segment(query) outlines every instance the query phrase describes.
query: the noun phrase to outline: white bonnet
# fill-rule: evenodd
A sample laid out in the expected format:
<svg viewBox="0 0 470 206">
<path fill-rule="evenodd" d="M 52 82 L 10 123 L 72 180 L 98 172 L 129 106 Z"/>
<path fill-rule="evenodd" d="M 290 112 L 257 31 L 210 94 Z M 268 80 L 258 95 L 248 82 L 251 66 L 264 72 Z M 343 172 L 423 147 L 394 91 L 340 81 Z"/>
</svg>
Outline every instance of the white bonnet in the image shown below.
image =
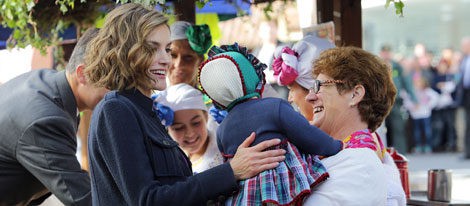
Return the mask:
<svg viewBox="0 0 470 206">
<path fill-rule="evenodd" d="M 187 35 L 186 37 L 186 32 L 187 28 L 191 26 L 192 24 L 188 22 L 184 21 L 175 21 L 170 27 L 170 34 L 171 32 L 170 39 L 171 41 L 184 39 L 188 39 Z"/>
<path fill-rule="evenodd" d="M 207 111 L 206 105 L 204 104 L 203 95 L 200 91 L 189 85 L 184 83 L 180 83 L 169 87 L 165 90 L 159 93 L 158 94 L 154 101 L 166 106 L 170 108 L 174 111 L 194 109 L 204 110 Z"/>
<path fill-rule="evenodd" d="M 317 37 L 315 36 L 309 35 L 304 37 L 301 41 L 297 42 L 293 47 L 293 50 L 299 54 L 298 63 L 297 69 L 299 74 L 295 81 L 300 85 L 305 88 L 310 88 L 313 84 L 312 66 L 313 62 L 317 59 L 322 51 L 335 47 L 335 45 L 330 42 L 326 39 Z"/>
<path fill-rule="evenodd" d="M 309 88 L 313 85 L 312 66 L 313 62 L 317 59 L 322 51 L 335 47 L 335 45 L 326 39 L 320 38 L 316 36 L 308 35 L 293 45 L 292 50 L 298 54 L 298 57 L 286 53 L 282 53 L 282 49 L 277 48 L 275 53 L 275 57 L 283 59 L 281 60 L 291 68 L 295 69 L 298 76 L 294 80 L 300 85 L 305 88 Z M 284 73 L 288 75 L 285 71 Z"/>
</svg>

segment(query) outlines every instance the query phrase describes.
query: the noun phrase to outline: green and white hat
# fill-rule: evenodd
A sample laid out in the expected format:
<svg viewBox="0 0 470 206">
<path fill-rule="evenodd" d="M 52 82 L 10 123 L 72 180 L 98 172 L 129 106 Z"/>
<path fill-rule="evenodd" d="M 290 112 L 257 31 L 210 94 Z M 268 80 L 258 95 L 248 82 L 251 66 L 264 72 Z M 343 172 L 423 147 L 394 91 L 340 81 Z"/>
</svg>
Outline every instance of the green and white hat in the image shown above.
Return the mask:
<svg viewBox="0 0 470 206">
<path fill-rule="evenodd" d="M 233 45 L 222 45 L 221 47 L 213 46 L 209 52 L 209 58 L 200 66 L 198 76 L 200 84 L 204 93 L 212 99 L 216 107 L 225 110 L 229 110 L 242 101 L 255 97 L 261 97 L 264 88 L 265 78 L 263 71 L 266 67 L 266 65 L 260 62 L 258 59 L 248 52 L 246 48 L 240 46 L 236 43 Z"/>
</svg>

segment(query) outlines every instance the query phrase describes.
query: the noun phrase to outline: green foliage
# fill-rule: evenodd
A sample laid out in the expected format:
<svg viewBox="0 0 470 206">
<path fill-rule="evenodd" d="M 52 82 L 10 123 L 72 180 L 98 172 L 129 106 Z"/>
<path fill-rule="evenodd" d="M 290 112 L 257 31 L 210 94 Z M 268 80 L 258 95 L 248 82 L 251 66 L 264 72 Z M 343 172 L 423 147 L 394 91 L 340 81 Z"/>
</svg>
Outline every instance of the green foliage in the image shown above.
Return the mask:
<svg viewBox="0 0 470 206">
<path fill-rule="evenodd" d="M 402 0 L 386 0 L 385 8 L 387 8 L 391 5 L 389 4 L 392 3 L 394 4 L 396 14 L 400 16 L 401 17 L 405 16 L 403 14 L 404 2 L 403 4 Z"/>
<path fill-rule="evenodd" d="M 196 6 L 200 9 L 202 9 L 206 4 L 210 2 L 210 0 L 199 0 L 195 1 Z"/>
<path fill-rule="evenodd" d="M 117 0 L 116 3 L 120 3 L 122 4 L 130 2 L 137 3 L 147 6 L 154 6 L 158 4 L 162 5 L 165 4 L 166 0 Z"/>
<path fill-rule="evenodd" d="M 33 8 L 36 3 L 32 0 L 0 0 L 0 19 L 2 23 L 2 26 L 6 27 L 13 28 L 12 38 L 19 40 L 20 43 L 18 44 L 20 47 L 24 47 L 28 45 L 28 44 L 24 42 L 32 42 L 35 40 L 39 39 L 37 33 L 28 29 L 33 22 L 31 14 Z M 12 46 L 12 41 L 8 42 L 8 46 Z"/>
<path fill-rule="evenodd" d="M 103 16 L 105 12 L 118 4 L 121 4 L 130 2 L 139 3 L 147 6 L 164 5 L 167 0 L 64 0 L 0 0 L 0 21 L 3 26 L 13 29 L 12 35 L 7 44 L 10 49 L 15 46 L 23 48 L 30 44 L 44 53 L 47 46 L 56 45 L 61 42 L 58 34 L 72 24 L 76 26 L 79 33 L 95 23 L 96 20 Z M 397 15 L 403 16 L 403 11 L 404 5 L 402 0 L 386 0 L 385 7 L 388 7 L 393 2 Z M 269 18 L 272 11 L 272 4 L 274 0 L 269 0 L 267 5 L 264 9 L 265 15 Z M 201 8 L 209 4 L 213 0 L 196 0 L 196 6 Z M 226 0 L 238 8 L 236 1 Z M 245 15 L 241 9 L 239 9 L 238 15 Z M 182 0 L 173 0 L 176 1 L 184 1 Z"/>
<path fill-rule="evenodd" d="M 78 30 L 78 34 L 83 30 L 92 25 L 99 17 L 103 16 L 106 11 L 120 3 L 125 3 L 130 2 L 139 3 L 148 6 L 154 6 L 157 4 L 164 4 L 166 0 L 117 0 L 116 2 L 112 0 L 0 0 L 0 19 L 1 25 L 12 29 L 12 35 L 7 44 L 8 48 L 17 47 L 23 48 L 29 45 L 39 49 L 44 54 L 47 46 L 56 45 L 61 42 L 58 34 L 67 28 L 70 24 L 74 24 Z"/>
</svg>

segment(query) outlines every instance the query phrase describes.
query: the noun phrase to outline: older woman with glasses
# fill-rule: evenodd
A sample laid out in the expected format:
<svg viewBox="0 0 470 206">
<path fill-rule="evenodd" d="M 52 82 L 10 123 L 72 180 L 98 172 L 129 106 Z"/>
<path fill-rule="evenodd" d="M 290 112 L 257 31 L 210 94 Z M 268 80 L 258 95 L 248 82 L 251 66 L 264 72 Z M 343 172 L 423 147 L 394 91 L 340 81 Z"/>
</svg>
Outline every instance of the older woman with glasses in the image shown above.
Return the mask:
<svg viewBox="0 0 470 206">
<path fill-rule="evenodd" d="M 390 69 L 384 62 L 374 55 L 359 48 L 353 47 L 339 47 L 324 51 L 314 63 L 313 75 L 315 79 L 305 99 L 313 106 L 313 117 L 312 124 L 316 126 L 334 138 L 343 141 L 347 148 L 334 156 L 324 158 L 322 162 L 330 174 L 330 178 L 318 187 L 314 188 L 310 197 L 304 201 L 305 205 L 405 205 L 405 196 L 401 186 L 398 172 L 380 140 L 374 132 L 384 120 L 393 105 L 396 92 L 391 76 Z"/>
</svg>

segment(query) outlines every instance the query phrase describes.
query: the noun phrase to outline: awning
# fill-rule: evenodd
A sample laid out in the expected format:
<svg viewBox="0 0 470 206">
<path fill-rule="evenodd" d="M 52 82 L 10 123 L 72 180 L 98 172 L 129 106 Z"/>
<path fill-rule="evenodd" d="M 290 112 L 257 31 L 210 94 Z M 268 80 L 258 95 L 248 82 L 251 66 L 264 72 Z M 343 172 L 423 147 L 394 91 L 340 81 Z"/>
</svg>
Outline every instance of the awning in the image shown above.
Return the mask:
<svg viewBox="0 0 470 206">
<path fill-rule="evenodd" d="M 0 49 L 5 49 L 6 47 L 7 41 L 11 34 L 13 30 L 9 28 L 6 28 L 1 25 L 0 26 Z M 64 40 L 72 40 L 76 38 L 76 29 L 74 25 L 72 25 L 63 31 L 64 32 L 59 33 L 59 36 Z"/>
</svg>

